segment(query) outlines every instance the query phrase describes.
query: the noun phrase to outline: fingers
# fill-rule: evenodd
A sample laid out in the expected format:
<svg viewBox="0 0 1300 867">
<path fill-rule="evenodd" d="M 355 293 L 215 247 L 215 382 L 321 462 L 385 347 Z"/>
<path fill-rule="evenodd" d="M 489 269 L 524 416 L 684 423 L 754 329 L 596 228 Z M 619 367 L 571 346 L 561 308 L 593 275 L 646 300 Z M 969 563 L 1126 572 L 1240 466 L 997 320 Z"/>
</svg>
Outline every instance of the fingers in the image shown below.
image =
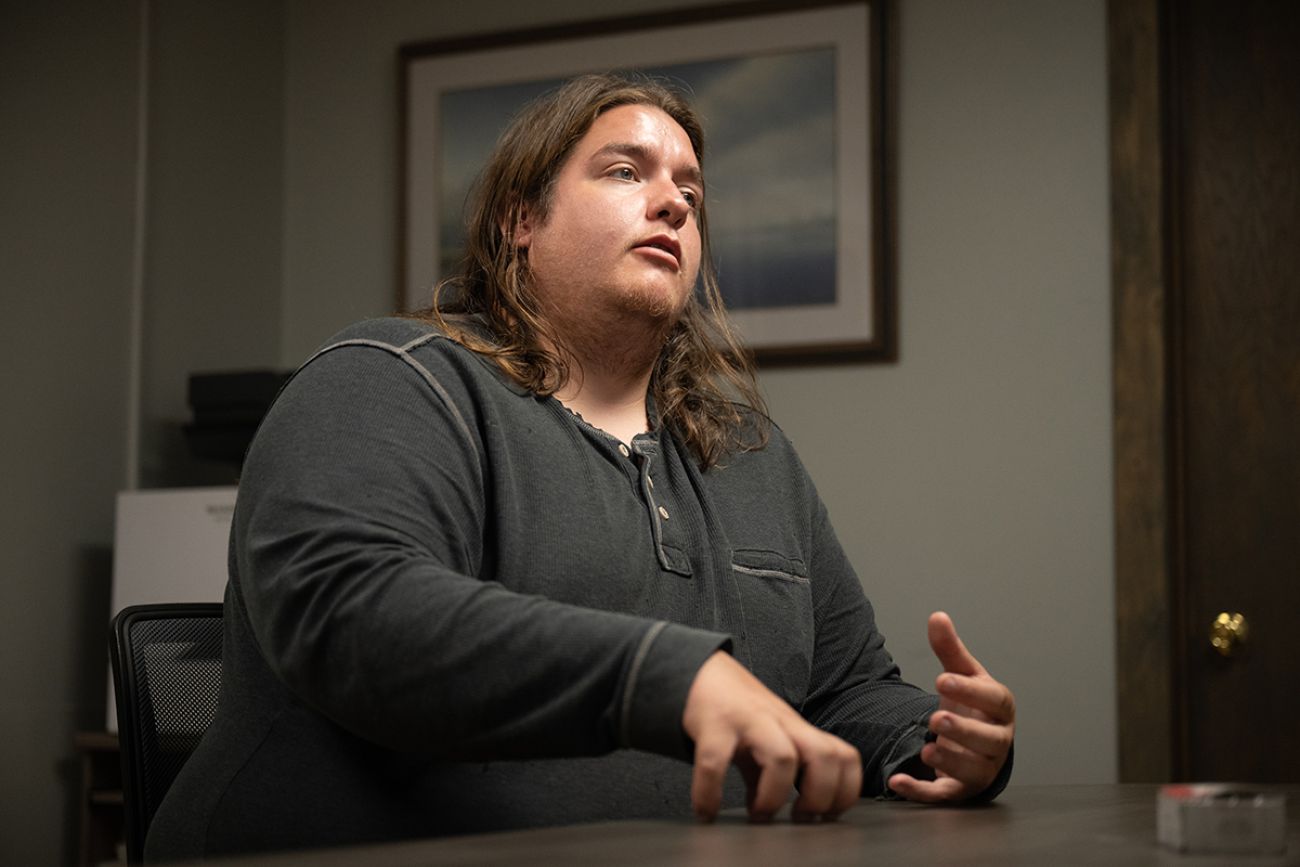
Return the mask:
<svg viewBox="0 0 1300 867">
<path fill-rule="evenodd" d="M 972 751 L 952 740 L 941 738 L 937 741 L 926 745 L 921 752 L 922 760 L 935 769 L 939 777 L 951 778 L 961 784 L 962 798 L 971 797 L 983 791 L 994 780 L 1001 765 L 1001 761 Z"/>
<path fill-rule="evenodd" d="M 703 821 L 712 821 L 717 815 L 721 806 L 725 776 L 736 750 L 737 739 L 734 734 L 722 729 L 713 729 L 696 739 L 691 791 L 691 800 L 696 816 Z"/>
<path fill-rule="evenodd" d="M 906 774 L 894 774 L 887 782 L 888 787 L 898 795 L 908 800 L 925 803 L 937 803 L 958 801 L 965 797 L 965 787 L 957 780 L 947 777 L 940 777 L 934 780 L 919 780 Z"/>
<path fill-rule="evenodd" d="M 921 760 L 936 770 L 941 778 L 949 781 L 938 789 L 913 786 L 903 782 L 907 791 L 921 800 L 958 800 L 979 795 L 996 779 L 1008 756 L 1014 734 L 1014 702 L 1009 691 L 986 676 L 980 679 L 941 675 L 939 681 L 962 681 L 961 688 L 966 689 L 973 684 L 981 689 L 973 699 L 970 690 L 962 694 L 962 700 L 973 704 L 985 697 L 1005 693 L 1005 701 L 991 698 L 985 705 L 990 708 L 997 707 L 1009 712 L 1010 719 L 999 719 L 991 713 L 980 712 L 979 716 L 971 716 L 970 705 L 942 708 L 930 716 L 929 728 L 939 736 L 935 741 L 923 747 L 920 754 Z M 982 691 L 989 682 L 999 690 Z M 914 797 L 896 789 L 903 797 Z"/>
<path fill-rule="evenodd" d="M 1009 726 L 997 723 L 990 723 L 965 717 L 945 711 L 939 711 L 931 716 L 929 728 L 938 735 L 940 744 L 947 742 L 954 743 L 971 752 L 999 762 L 1008 752 L 1011 746 L 1012 734 Z"/>
<path fill-rule="evenodd" d="M 994 781 L 1003 761 L 977 753 L 946 737 L 941 737 L 934 742 L 925 744 L 920 754 L 921 759 L 936 771 L 936 780 L 919 780 L 907 774 L 895 774 L 886 782 L 889 788 L 905 799 L 929 803 L 961 801 L 981 793 Z"/>
<path fill-rule="evenodd" d="M 932 743 L 926 744 L 921 750 L 920 759 L 936 771 L 936 786 L 926 786 L 927 781 L 917 781 L 905 775 L 894 775 L 887 784 L 897 793 L 908 799 L 930 801 L 935 800 L 958 801 L 969 799 L 986 791 L 998 777 L 1006 760 L 1006 754 L 991 756 L 976 752 L 954 740 L 942 737 Z"/>
<path fill-rule="evenodd" d="M 935 681 L 940 697 L 940 708 L 930 717 L 930 729 L 938 735 L 937 740 L 922 747 L 920 758 L 938 773 L 934 781 L 918 780 L 906 774 L 896 774 L 887 781 L 890 788 L 905 799 L 927 802 L 956 801 L 978 795 L 996 779 L 1008 756 L 1014 734 L 1016 710 L 1014 696 L 1006 686 L 994 679 L 963 644 L 948 614 L 936 611 L 928 618 L 927 629 L 929 644 L 945 670 Z"/>
<path fill-rule="evenodd" d="M 990 720 L 1005 723 L 1014 723 L 1016 711 L 1014 696 L 1006 686 L 987 675 L 972 677 L 945 672 L 936 679 L 936 687 L 940 695 L 950 705 L 959 705 L 979 711 Z"/>
<path fill-rule="evenodd" d="M 726 770 L 733 762 L 741 768 L 747 786 L 747 811 L 752 822 L 768 822 L 785 805 L 793 788 L 800 765 L 800 757 L 791 739 L 777 726 L 759 724 L 759 728 L 768 728 L 763 732 L 748 732 L 742 737 L 722 737 L 706 742 L 697 742 L 691 794 L 696 817 L 707 822 L 715 819 L 721 806 Z"/>
<path fill-rule="evenodd" d="M 803 735 L 806 741 L 799 744 L 801 753 L 805 758 L 799 796 L 792 808 L 792 818 L 796 821 L 815 821 L 819 819 L 833 819 L 855 804 L 861 795 L 862 779 L 861 759 L 856 749 L 839 739 L 808 726 L 808 732 Z"/>
<path fill-rule="evenodd" d="M 691 798 L 698 818 L 708 821 L 715 818 L 720 807 L 726 767 L 733 763 L 741 768 L 748 790 L 747 807 L 751 821 L 768 823 L 788 801 L 797 777 L 801 776 L 800 793 L 790 813 L 795 821 L 833 820 L 859 800 L 862 783 L 861 759 L 856 749 L 835 737 L 820 731 L 796 717 L 782 721 L 761 717 L 732 736 L 728 735 L 697 741 Z"/>
<path fill-rule="evenodd" d="M 756 821 L 768 821 L 787 803 L 797 778 L 802 772 L 801 790 L 793 811 L 798 819 L 835 818 L 859 799 L 862 782 L 861 759 L 855 747 L 808 724 L 790 705 L 771 692 L 747 670 L 728 655 L 719 652 L 704 663 L 689 691 L 683 715 L 683 729 L 696 741 L 691 793 L 696 816 L 707 821 L 716 817 L 722 802 L 723 785 L 728 766 L 736 763 L 746 780 L 750 818 Z"/>
<path fill-rule="evenodd" d="M 933 651 L 946 671 L 967 675 L 978 675 L 986 673 L 983 667 L 967 649 L 958 635 L 950 617 L 945 612 L 934 612 L 929 618 L 927 626 L 928 639 Z"/>
<path fill-rule="evenodd" d="M 773 815 L 786 803 L 793 788 L 801 759 L 798 749 L 783 727 L 771 720 L 759 720 L 754 727 L 744 733 L 743 740 L 749 742 L 748 752 L 760 769 L 757 783 L 751 789 L 749 803 L 749 815 L 752 820 L 761 822 L 770 821 Z"/>
</svg>

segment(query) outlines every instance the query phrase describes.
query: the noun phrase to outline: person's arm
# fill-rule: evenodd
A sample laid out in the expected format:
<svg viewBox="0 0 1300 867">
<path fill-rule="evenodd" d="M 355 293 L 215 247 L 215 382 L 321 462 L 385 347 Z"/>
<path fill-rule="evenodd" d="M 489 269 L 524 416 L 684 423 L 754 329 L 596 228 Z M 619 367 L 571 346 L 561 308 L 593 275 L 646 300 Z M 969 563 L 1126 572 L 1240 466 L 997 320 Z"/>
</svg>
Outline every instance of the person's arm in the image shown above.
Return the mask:
<svg viewBox="0 0 1300 867">
<path fill-rule="evenodd" d="M 933 779 L 921 778 L 905 772 L 894 773 L 888 780 L 889 788 L 906 799 L 930 802 L 989 800 L 1004 788 L 1009 778 L 1015 722 L 1015 700 L 1010 690 L 992 677 L 966 648 L 947 614 L 936 611 L 928 620 L 928 640 L 944 669 L 935 682 L 940 698 L 940 707 L 930 718 L 928 728 L 935 738 L 923 748 L 919 758 L 935 772 Z"/>
<path fill-rule="evenodd" d="M 990 799 L 1005 786 L 1010 771 L 1009 752 L 1014 723 L 1014 701 L 1005 687 L 992 680 L 963 648 L 945 617 L 948 629 L 931 627 L 932 645 L 949 675 L 939 677 L 940 698 L 904 681 L 877 628 L 871 606 L 828 521 L 823 505 L 815 502 L 813 579 L 816 631 L 812 685 L 801 710 L 811 723 L 854 744 L 863 756 L 863 795 L 897 795 L 918 800 Z M 1007 709 L 985 712 L 987 705 L 1005 701 Z M 974 761 L 976 752 L 986 761 Z"/>
<path fill-rule="evenodd" d="M 272 670 L 301 700 L 358 735 L 388 747 L 457 760 L 587 755 L 627 746 L 688 758 L 680 717 L 695 673 L 727 639 L 718 634 L 521 595 L 478 577 L 490 553 L 483 549 L 492 522 L 487 466 L 474 408 L 452 367 L 429 375 L 387 349 L 355 346 L 325 352 L 296 375 L 268 414 L 245 463 L 236 518 L 237 589 L 261 652 Z"/>
</svg>

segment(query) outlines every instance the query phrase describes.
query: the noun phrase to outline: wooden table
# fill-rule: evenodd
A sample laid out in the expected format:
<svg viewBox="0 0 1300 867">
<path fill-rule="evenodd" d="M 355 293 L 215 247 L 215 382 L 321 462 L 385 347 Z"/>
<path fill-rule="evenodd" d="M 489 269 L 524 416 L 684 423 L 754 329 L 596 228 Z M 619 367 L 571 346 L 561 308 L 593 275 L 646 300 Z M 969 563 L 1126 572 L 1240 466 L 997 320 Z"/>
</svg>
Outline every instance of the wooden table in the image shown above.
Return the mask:
<svg viewBox="0 0 1300 867">
<path fill-rule="evenodd" d="M 292 867 L 298 865 L 388 867 L 415 867 L 419 865 L 679 865 L 685 867 L 792 865 L 799 867 L 926 864 L 989 865 L 1175 865 L 1185 867 L 1226 864 L 1269 867 L 1300 864 L 1300 786 L 1258 788 L 1287 794 L 1288 848 L 1282 856 L 1188 856 L 1161 849 L 1156 845 L 1155 809 L 1156 785 L 1100 785 L 1092 786 L 1012 786 L 991 806 L 958 808 L 930 807 L 902 802 L 864 801 L 834 824 L 796 825 L 784 820 L 768 825 L 750 825 L 741 814 L 727 814 L 711 826 L 685 821 L 628 821 L 286 854 L 220 862 L 241 867 Z"/>
</svg>

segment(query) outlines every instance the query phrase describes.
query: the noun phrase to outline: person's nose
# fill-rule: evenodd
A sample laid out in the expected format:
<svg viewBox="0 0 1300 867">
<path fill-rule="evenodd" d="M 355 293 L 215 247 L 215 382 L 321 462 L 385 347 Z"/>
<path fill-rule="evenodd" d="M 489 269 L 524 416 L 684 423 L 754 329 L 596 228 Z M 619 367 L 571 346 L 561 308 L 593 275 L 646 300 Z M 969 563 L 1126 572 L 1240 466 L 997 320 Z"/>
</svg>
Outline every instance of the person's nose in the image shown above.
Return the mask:
<svg viewBox="0 0 1300 867">
<path fill-rule="evenodd" d="M 691 206 L 679 186 L 669 178 L 656 183 L 650 201 L 649 217 L 653 220 L 663 220 L 675 229 L 679 229 L 684 225 L 692 210 Z"/>
</svg>

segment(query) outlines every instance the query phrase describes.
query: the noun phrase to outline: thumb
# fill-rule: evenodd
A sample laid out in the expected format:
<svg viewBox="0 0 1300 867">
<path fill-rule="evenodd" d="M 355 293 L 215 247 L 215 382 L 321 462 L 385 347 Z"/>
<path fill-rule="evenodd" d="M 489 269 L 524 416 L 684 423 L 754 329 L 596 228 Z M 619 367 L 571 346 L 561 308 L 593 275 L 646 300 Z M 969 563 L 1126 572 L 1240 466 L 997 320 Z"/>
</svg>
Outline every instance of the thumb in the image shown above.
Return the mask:
<svg viewBox="0 0 1300 867">
<path fill-rule="evenodd" d="M 927 628 L 930 646 L 943 667 L 944 671 L 965 675 L 978 675 L 986 673 L 982 666 L 967 649 L 961 640 L 950 617 L 945 612 L 935 612 L 929 617 Z"/>
</svg>

